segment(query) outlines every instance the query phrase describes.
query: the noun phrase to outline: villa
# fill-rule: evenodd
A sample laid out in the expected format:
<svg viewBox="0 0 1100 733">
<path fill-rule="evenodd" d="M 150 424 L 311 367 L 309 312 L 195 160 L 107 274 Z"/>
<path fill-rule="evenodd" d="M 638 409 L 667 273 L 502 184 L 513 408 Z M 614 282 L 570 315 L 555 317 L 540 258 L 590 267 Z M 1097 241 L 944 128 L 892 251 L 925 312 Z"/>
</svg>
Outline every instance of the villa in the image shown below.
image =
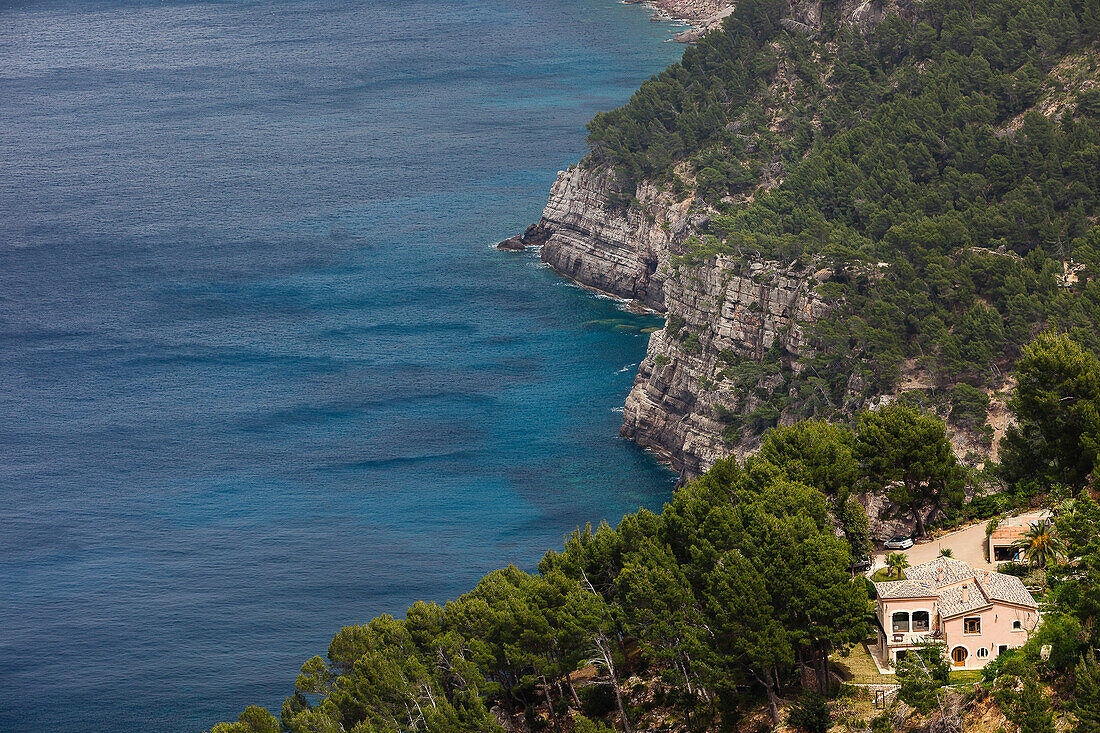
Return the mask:
<svg viewBox="0 0 1100 733">
<path fill-rule="evenodd" d="M 945 645 L 952 668 L 978 670 L 1004 651 L 1022 646 L 1039 622 L 1038 605 L 1019 578 L 1001 573 L 971 568 L 967 563 L 941 556 L 933 561 L 907 568 L 905 580 L 876 583 L 879 636 L 877 656 L 893 664 L 903 658 L 907 652 L 929 642 Z"/>
</svg>

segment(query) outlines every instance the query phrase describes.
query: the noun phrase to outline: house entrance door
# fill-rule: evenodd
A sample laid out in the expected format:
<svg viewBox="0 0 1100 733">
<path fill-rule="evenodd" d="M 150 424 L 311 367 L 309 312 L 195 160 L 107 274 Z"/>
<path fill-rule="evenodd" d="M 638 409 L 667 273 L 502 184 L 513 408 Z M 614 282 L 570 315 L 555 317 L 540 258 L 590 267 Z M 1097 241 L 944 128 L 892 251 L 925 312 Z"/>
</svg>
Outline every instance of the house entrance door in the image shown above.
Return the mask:
<svg viewBox="0 0 1100 733">
<path fill-rule="evenodd" d="M 966 648 L 960 646 L 953 649 L 951 655 L 955 666 L 964 666 L 968 656 L 968 652 Z"/>
</svg>

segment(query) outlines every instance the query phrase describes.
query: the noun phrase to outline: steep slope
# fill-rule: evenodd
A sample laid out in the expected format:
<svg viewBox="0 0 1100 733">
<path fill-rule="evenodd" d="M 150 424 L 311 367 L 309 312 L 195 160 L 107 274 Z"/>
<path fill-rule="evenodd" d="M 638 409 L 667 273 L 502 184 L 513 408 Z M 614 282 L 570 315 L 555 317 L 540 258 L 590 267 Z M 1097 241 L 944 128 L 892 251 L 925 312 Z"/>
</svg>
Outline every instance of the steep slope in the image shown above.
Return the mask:
<svg viewBox="0 0 1100 733">
<path fill-rule="evenodd" d="M 686 475 L 700 475 L 718 458 L 729 454 L 739 437 L 731 431 L 731 411 L 748 413 L 762 405 L 756 394 L 739 389 L 729 370 L 740 360 L 770 365 L 773 379 L 784 363 L 799 370 L 799 358 L 808 352 L 804 325 L 822 314 L 826 304 L 814 290 L 815 274 L 776 262 L 755 262 L 747 266 L 741 259 L 719 255 L 705 265 L 681 268 L 664 282 L 669 324 L 651 337 L 648 352 L 625 404 L 622 434 L 665 456 Z"/>
<path fill-rule="evenodd" d="M 667 264 L 672 243 L 678 238 L 683 239 L 688 225 L 687 217 L 690 201 L 677 202 L 655 186 L 644 182 L 638 186 L 635 205 L 623 206 L 616 202 L 619 191 L 613 174 L 599 168 L 574 167 L 560 173 L 551 190 L 549 201 L 539 222 L 528 229 L 516 243 L 520 246 L 541 246 L 541 258 L 556 270 L 583 285 L 621 297 L 635 299 L 657 310 L 663 310 L 664 297 L 661 277 L 657 274 L 659 267 Z"/>
<path fill-rule="evenodd" d="M 544 262 L 581 283 L 667 312 L 667 327 L 654 335 L 624 410 L 623 434 L 667 457 L 687 477 L 699 474 L 721 456 L 750 450 L 767 427 L 813 416 L 844 420 L 870 404 L 901 396 L 950 417 L 960 451 L 979 463 L 992 446 L 1009 368 L 1021 344 L 1046 325 L 1072 330 L 1079 340 L 1097 346 L 1100 293 L 1091 276 L 1100 269 L 1100 91 L 1099 10 L 1087 0 L 991 0 L 977 8 L 952 0 L 876 3 L 745 0 L 720 32 L 709 33 L 681 62 L 645 84 L 624 108 L 600 115 L 589 125 L 592 152 L 581 165 L 559 175 L 542 219 L 525 233 L 522 244 L 541 245 Z"/>
</svg>

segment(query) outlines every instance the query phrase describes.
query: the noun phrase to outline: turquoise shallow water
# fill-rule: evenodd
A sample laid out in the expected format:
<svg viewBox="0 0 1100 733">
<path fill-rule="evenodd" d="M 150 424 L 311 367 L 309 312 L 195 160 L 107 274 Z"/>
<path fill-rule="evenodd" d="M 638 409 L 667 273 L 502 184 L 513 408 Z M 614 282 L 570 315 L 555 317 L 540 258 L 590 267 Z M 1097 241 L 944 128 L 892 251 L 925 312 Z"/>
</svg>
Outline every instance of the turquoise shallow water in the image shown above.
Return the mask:
<svg viewBox="0 0 1100 733">
<path fill-rule="evenodd" d="M 647 343 L 639 329 L 656 323 L 564 283 L 530 256 L 499 253 L 488 246 L 536 220 L 555 172 L 583 154 L 583 125 L 596 110 L 613 106 L 682 51 L 638 8 L 600 0 L 273 2 L 0 2 L 0 389 L 0 686 L 0 731 L 197 731 L 254 703 L 278 708 L 303 660 L 324 649 L 338 626 L 402 610 L 415 598 L 443 601 L 471 587 L 485 571 L 510 562 L 528 568 L 571 527 L 664 502 L 674 477 L 617 434 L 620 406 Z"/>
</svg>

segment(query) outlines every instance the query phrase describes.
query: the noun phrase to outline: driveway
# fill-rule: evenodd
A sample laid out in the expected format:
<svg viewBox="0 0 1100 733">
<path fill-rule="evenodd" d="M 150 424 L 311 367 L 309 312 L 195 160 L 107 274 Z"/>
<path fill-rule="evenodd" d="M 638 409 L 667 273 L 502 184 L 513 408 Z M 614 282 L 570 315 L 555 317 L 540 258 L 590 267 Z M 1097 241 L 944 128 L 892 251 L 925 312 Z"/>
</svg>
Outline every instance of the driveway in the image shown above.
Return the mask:
<svg viewBox="0 0 1100 733">
<path fill-rule="evenodd" d="M 995 570 L 996 566 L 987 561 L 986 538 L 986 521 L 956 531 L 922 544 L 916 544 L 907 550 L 899 551 L 907 556 L 911 566 L 931 561 L 940 555 L 941 549 L 951 549 L 953 558 L 966 562 L 974 568 Z M 895 551 L 888 550 L 874 552 L 872 571 L 885 566 L 885 556 Z"/>
</svg>

